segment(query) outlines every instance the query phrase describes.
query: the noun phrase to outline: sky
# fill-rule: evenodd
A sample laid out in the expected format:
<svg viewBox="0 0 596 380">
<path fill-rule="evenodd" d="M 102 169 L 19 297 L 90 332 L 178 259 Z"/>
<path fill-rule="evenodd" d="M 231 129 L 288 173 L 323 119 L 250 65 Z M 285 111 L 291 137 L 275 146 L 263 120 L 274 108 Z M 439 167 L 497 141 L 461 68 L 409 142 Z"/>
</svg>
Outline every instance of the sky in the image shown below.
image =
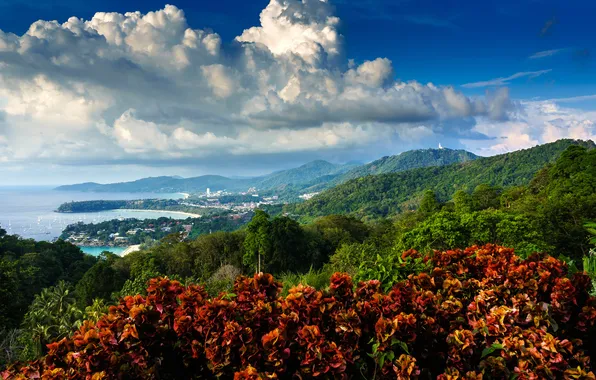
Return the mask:
<svg viewBox="0 0 596 380">
<path fill-rule="evenodd" d="M 596 32 L 592 26 L 596 2 L 589 0 L 420 1 L 410 0 L 286 0 L 201 2 L 186 0 L 165 3 L 155 0 L 134 1 L 110 0 L 0 0 L 0 185 L 35 185 L 124 181 L 148 176 L 213 174 L 250 176 L 292 167 L 320 158 L 333 162 L 366 161 L 412 149 L 442 146 L 466 150 L 485 156 L 521 149 L 563 138 L 594 139 L 596 135 Z"/>
</svg>

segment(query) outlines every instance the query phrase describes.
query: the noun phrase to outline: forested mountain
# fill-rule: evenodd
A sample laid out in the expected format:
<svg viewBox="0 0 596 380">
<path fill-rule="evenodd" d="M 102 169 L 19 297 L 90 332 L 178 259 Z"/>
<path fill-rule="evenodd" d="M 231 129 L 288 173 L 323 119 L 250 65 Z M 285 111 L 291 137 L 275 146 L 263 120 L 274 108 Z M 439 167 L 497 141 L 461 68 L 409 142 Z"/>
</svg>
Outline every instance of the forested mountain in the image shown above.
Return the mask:
<svg viewBox="0 0 596 380">
<path fill-rule="evenodd" d="M 206 175 L 197 177 L 187 178 L 172 177 L 166 176 L 145 178 L 129 182 L 114 183 L 110 184 L 86 183 L 60 186 L 56 190 L 69 191 L 110 192 L 159 192 L 163 193 L 174 192 L 195 192 L 204 191 L 208 188 L 215 191 L 226 189 L 233 191 L 245 190 L 251 186 L 252 180 L 246 179 L 233 179 L 221 176 L 213 175 Z"/>
<path fill-rule="evenodd" d="M 255 187 L 260 190 L 270 190 L 290 185 L 299 186 L 309 183 L 322 176 L 335 175 L 345 172 L 355 166 L 355 164 L 338 165 L 321 160 L 316 160 L 296 168 L 274 172 L 265 176 L 250 178 L 231 178 L 215 175 L 207 175 L 189 178 L 172 177 L 166 176 L 145 178 L 134 181 L 110 184 L 86 183 L 72 185 L 60 186 L 56 190 L 73 191 L 112 192 L 204 192 L 208 187 L 212 190 L 245 191 L 251 187 Z"/>
<path fill-rule="evenodd" d="M 458 163 L 468 162 L 480 157 L 466 150 L 455 150 L 443 148 L 441 149 L 423 149 L 407 151 L 397 155 L 387 156 L 372 162 L 368 164 L 357 167 L 343 174 L 338 176 L 328 183 L 332 186 L 345 182 L 349 180 L 366 176 L 379 174 L 394 173 L 416 168 L 442 166 Z"/>
<path fill-rule="evenodd" d="M 357 164 L 349 164 L 341 165 L 333 164 L 323 160 L 316 160 L 296 168 L 276 172 L 264 177 L 254 185 L 259 189 L 282 189 L 289 185 L 304 185 L 310 183 L 318 178 L 327 177 L 333 178 L 342 174 L 357 166 Z"/>
<path fill-rule="evenodd" d="M 350 214 L 362 217 L 378 217 L 385 216 L 413 208 L 425 190 L 432 189 L 441 200 L 447 200 L 458 190 L 471 191 L 479 184 L 507 187 L 527 184 L 539 170 L 547 164 L 554 162 L 565 149 L 572 145 L 578 145 L 591 149 L 596 146 L 592 141 L 572 140 L 566 139 L 528 149 L 451 165 L 414 169 L 401 172 L 368 176 L 354 179 L 324 192 L 304 203 L 285 206 L 285 211 L 305 217 L 313 217 L 332 214 Z"/>
<path fill-rule="evenodd" d="M 214 175 L 208 175 L 190 178 L 172 177 L 168 176 L 144 178 L 135 181 L 109 184 L 100 184 L 92 182 L 57 187 L 57 190 L 70 191 L 111 192 L 204 192 L 208 187 L 212 190 L 245 191 L 252 186 L 261 191 L 285 191 L 295 195 L 305 192 L 311 192 L 327 189 L 352 179 L 368 175 L 398 172 L 414 168 L 445 165 L 461 162 L 468 162 L 479 157 L 464 150 L 438 149 L 422 149 L 404 152 L 393 156 L 388 156 L 364 165 L 353 162 L 342 164 L 335 164 L 322 160 L 316 160 L 295 168 L 279 171 L 263 176 L 251 178 L 231 178 Z"/>
</svg>

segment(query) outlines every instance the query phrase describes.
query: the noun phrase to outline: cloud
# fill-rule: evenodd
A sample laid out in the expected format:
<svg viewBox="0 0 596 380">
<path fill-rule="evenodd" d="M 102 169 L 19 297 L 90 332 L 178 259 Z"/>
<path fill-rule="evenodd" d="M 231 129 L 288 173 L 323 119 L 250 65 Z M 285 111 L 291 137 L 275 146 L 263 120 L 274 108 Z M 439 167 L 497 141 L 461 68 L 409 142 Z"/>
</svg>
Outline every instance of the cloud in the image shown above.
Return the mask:
<svg viewBox="0 0 596 380">
<path fill-rule="evenodd" d="M 596 112 L 579 110 L 574 108 L 563 107 L 558 103 L 565 103 L 568 99 L 553 99 L 541 101 L 525 101 L 519 102 L 517 109 L 509 114 L 509 119 L 505 122 L 479 117 L 474 127 L 475 131 L 491 138 L 490 140 L 474 140 L 464 141 L 464 146 L 481 155 L 492 155 L 531 147 L 536 145 L 555 141 L 564 138 L 588 140 L 596 140 Z"/>
<path fill-rule="evenodd" d="M 323 52 L 332 56 L 340 53 L 341 37 L 337 30 L 339 19 L 331 14 L 331 7 L 327 1 L 313 0 L 305 0 L 301 2 L 290 0 L 272 0 L 260 15 L 261 26 L 245 30 L 236 40 L 242 42 L 254 43 L 264 46 L 273 54 L 277 56 L 290 53 L 295 54 L 311 63 Z"/>
<path fill-rule="evenodd" d="M 573 97 L 561 98 L 555 98 L 547 100 L 545 101 L 548 102 L 564 103 L 569 102 L 578 102 L 583 101 L 596 100 L 596 93 L 591 95 L 577 96 Z"/>
<path fill-rule="evenodd" d="M 548 35 L 553 27 L 557 22 L 556 18 L 554 17 L 551 19 L 547 20 L 541 29 L 540 34 L 540 36 L 544 37 L 544 36 Z"/>
<path fill-rule="evenodd" d="M 215 95 L 220 98 L 226 98 L 230 96 L 233 92 L 233 91 L 238 89 L 226 67 L 220 64 L 214 64 L 210 65 L 201 67 L 204 76 L 212 90 Z"/>
<path fill-rule="evenodd" d="M 512 75 L 508 77 L 502 77 L 493 79 L 486 81 L 475 82 L 471 83 L 463 84 L 462 87 L 469 88 L 485 87 L 494 86 L 504 86 L 509 84 L 512 80 L 525 77 L 532 79 L 548 73 L 552 71 L 552 69 L 546 69 L 548 70 L 543 70 L 528 72 L 519 72 Z"/>
<path fill-rule="evenodd" d="M 326 0 L 272 0 L 260 14 L 260 24 L 244 31 L 231 42 L 224 43 L 215 31 L 190 27 L 182 10 L 170 4 L 155 12 L 97 13 L 88 21 L 72 17 L 65 22 L 37 21 L 21 36 L 0 31 L 0 152 L 0 157 L 14 165 L 39 163 L 77 165 L 112 162 L 155 166 L 184 162 L 198 165 L 216 161 L 221 157 L 239 157 L 237 162 L 264 161 L 273 157 L 295 157 L 302 152 L 349 156 L 349 152 L 374 151 L 377 146 L 402 146 L 433 136 L 482 136 L 473 130 L 475 117 L 503 121 L 512 108 L 508 91 L 491 92 L 485 97 L 468 97 L 454 87 L 397 80 L 393 63 L 388 58 L 376 57 L 356 63 L 345 58 L 344 39 L 339 30 L 340 22 Z M 499 79 L 501 84 L 520 76 L 539 76 L 541 71 Z"/>
<path fill-rule="evenodd" d="M 543 51 L 538 52 L 530 56 L 529 59 L 536 59 L 548 57 L 553 56 L 560 53 L 565 51 L 569 49 L 567 48 L 562 48 L 560 49 L 555 49 Z"/>
</svg>

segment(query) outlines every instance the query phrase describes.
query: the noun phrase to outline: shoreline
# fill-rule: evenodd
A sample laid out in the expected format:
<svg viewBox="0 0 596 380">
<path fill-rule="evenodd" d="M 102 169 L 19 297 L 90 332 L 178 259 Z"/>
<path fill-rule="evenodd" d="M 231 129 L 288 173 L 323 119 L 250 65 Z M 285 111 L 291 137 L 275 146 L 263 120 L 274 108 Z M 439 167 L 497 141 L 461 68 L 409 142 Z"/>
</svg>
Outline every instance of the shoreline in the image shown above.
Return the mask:
<svg viewBox="0 0 596 380">
<path fill-rule="evenodd" d="M 142 245 L 130 245 L 132 246 L 128 246 L 124 251 L 120 253 L 120 256 L 123 257 L 133 252 L 139 251 L 141 246 Z"/>
<path fill-rule="evenodd" d="M 179 211 L 169 210 L 144 209 L 129 209 L 120 208 L 116 209 L 104 210 L 99 211 L 77 212 L 66 212 L 54 211 L 54 213 L 61 214 L 71 214 L 69 215 L 76 214 L 94 214 L 114 212 L 120 211 L 135 212 L 149 212 L 168 213 L 182 215 L 186 215 L 190 217 L 197 218 L 202 218 L 202 215 L 193 213 Z M 118 218 L 113 218 L 116 219 Z"/>
<path fill-rule="evenodd" d="M 201 218 L 202 216 L 201 214 L 197 214 L 179 211 L 162 210 L 146 209 L 115 209 L 111 210 L 105 210 L 108 211 L 117 211 L 140 212 L 156 212 L 169 213 L 183 215 L 187 215 L 191 217 L 197 218 Z"/>
</svg>

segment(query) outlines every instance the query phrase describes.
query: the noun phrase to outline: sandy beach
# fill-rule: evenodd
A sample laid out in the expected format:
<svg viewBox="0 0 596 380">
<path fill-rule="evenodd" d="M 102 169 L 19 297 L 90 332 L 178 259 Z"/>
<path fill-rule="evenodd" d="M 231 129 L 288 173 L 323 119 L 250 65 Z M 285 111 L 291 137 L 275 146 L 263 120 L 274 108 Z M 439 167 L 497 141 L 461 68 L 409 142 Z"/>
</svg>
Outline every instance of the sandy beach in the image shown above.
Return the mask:
<svg viewBox="0 0 596 380">
<path fill-rule="evenodd" d="M 121 253 L 122 258 L 124 256 L 125 256 L 130 253 L 135 252 L 140 250 L 140 245 L 131 245 L 125 250 Z"/>
<path fill-rule="evenodd" d="M 199 218 L 203 216 L 201 214 L 197 214 L 185 212 L 178 211 L 162 210 L 139 209 L 116 209 L 112 211 L 117 211 L 138 212 L 159 212 L 163 213 L 165 212 L 175 214 L 184 215 L 195 218 Z"/>
</svg>

